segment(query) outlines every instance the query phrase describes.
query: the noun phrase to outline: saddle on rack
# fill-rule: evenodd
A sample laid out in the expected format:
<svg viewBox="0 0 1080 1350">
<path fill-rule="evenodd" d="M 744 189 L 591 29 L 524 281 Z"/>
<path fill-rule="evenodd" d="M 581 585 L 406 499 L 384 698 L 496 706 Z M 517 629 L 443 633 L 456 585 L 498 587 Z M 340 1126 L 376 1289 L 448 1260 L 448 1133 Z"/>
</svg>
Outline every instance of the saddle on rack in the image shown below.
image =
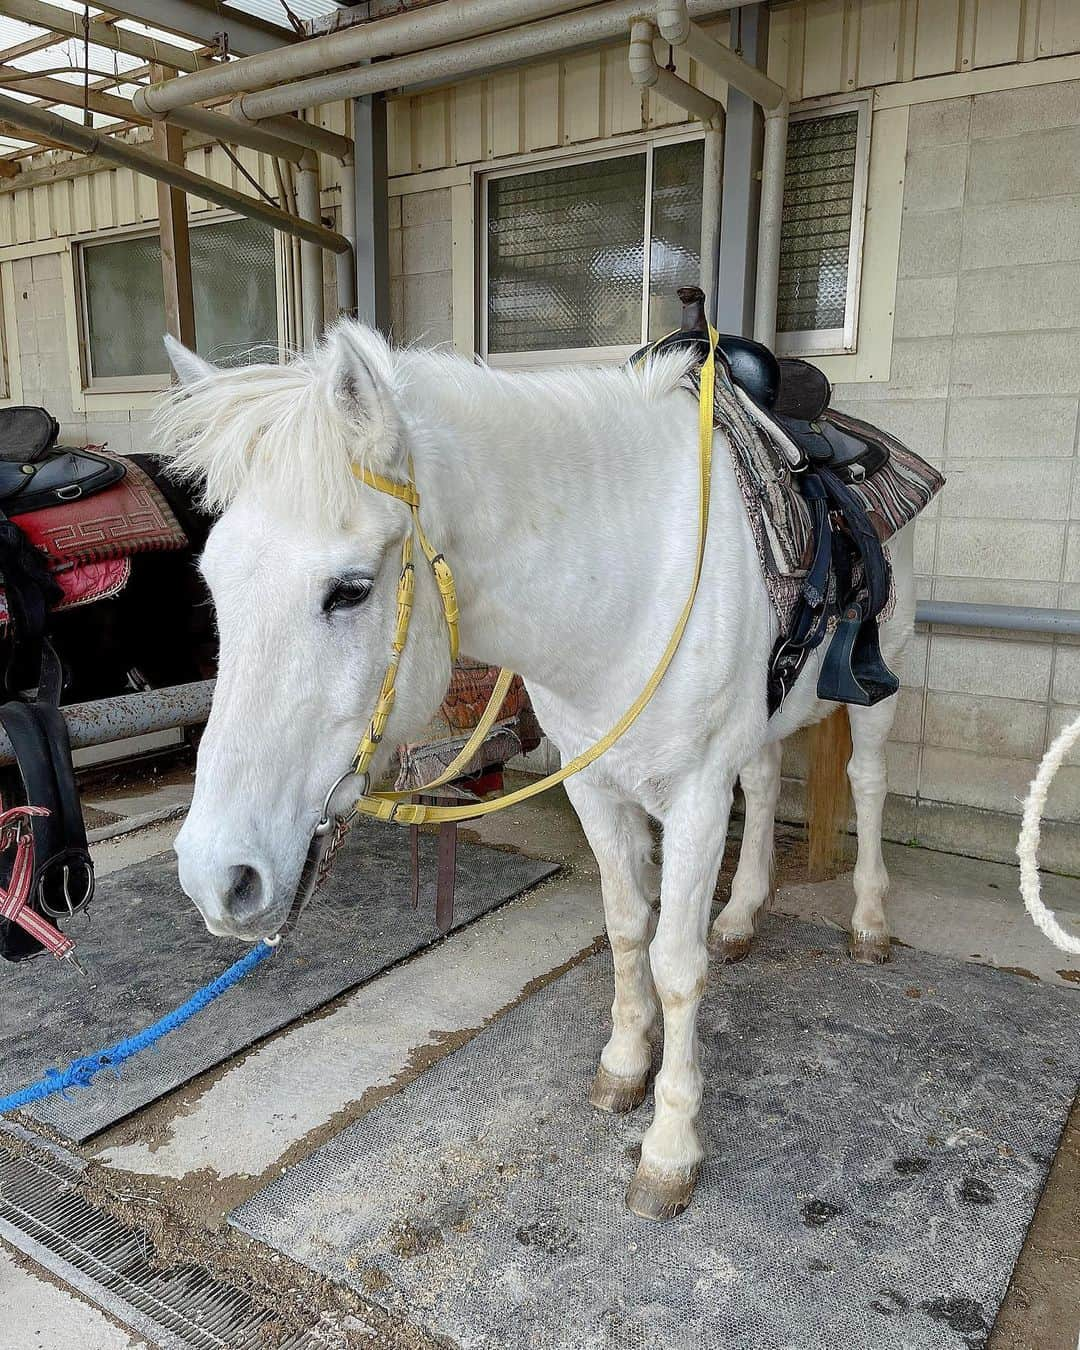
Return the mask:
<svg viewBox="0 0 1080 1350">
<path fill-rule="evenodd" d="M 0 508 L 6 515 L 17 515 L 76 500 L 102 490 L 125 477 L 125 467 L 120 461 L 85 448 L 57 447 L 60 425 L 44 407 L 20 405 L 0 410 Z"/>
<path fill-rule="evenodd" d="M 777 551 L 797 554 L 802 561 L 782 568 L 784 586 L 769 587 L 783 627 L 770 658 L 767 680 L 769 714 L 779 709 L 812 652 L 830 635 L 817 686 L 818 698 L 869 706 L 895 693 L 900 683 L 881 657 L 876 624 L 891 598 L 891 570 L 882 543 L 927 503 L 943 482 L 940 475 L 885 432 L 830 407 L 832 389 L 825 374 L 806 360 L 779 358 L 763 344 L 740 336 L 720 334 L 716 341 L 717 371 L 716 424 L 728 433 L 736 475 L 748 510 L 767 583 Z M 704 360 L 711 344 L 702 290 L 690 286 L 677 291 L 683 305 L 682 328 L 632 357 L 694 343 Z"/>
<path fill-rule="evenodd" d="M 0 721 L 14 751 L 18 774 L 18 787 L 10 776 L 4 789 L 32 808 L 33 862 L 25 908 L 48 921 L 70 917 L 90 903 L 95 883 L 73 770 L 66 724 L 58 708 L 63 686 L 62 666 L 49 640 L 49 615 L 69 594 L 53 573 L 55 563 L 67 579 L 77 572 L 76 563 L 57 563 L 46 546 L 30 536 L 17 519 L 48 518 L 51 510 L 110 488 L 126 476 L 124 463 L 90 450 L 56 447 L 59 425 L 44 408 L 16 407 L 0 411 L 0 566 L 9 654 L 3 677 L 8 701 L 0 705 Z M 0 920 L 0 957 L 17 962 L 48 949 L 34 928 L 5 917 Z M 0 886 L 10 886 L 19 853 L 6 835 L 4 853 L 0 858 Z M 20 657 L 26 670 L 37 670 L 35 697 L 23 697 L 13 686 Z"/>
</svg>

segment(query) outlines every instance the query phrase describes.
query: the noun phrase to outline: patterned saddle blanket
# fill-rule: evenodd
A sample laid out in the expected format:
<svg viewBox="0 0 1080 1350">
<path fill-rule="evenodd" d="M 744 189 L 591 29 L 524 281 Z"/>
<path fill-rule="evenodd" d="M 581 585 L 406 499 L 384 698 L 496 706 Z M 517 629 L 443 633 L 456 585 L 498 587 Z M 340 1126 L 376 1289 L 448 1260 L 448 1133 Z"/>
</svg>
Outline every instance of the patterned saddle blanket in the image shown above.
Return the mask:
<svg viewBox="0 0 1080 1350">
<path fill-rule="evenodd" d="M 734 471 L 747 511 L 764 580 L 783 633 L 788 631 L 813 559 L 814 539 L 811 511 L 782 442 L 782 434 L 718 365 L 715 386 L 715 425 L 728 439 Z M 885 464 L 847 487 L 861 505 L 880 542 L 885 542 L 927 506 L 946 481 L 938 470 L 886 432 L 831 409 L 829 419 L 861 435 L 869 433 L 886 444 L 890 455 Z M 887 618 L 893 602 L 892 594 L 879 619 Z"/>
<path fill-rule="evenodd" d="M 91 447 L 99 457 L 118 465 L 122 474 L 106 488 L 85 496 L 19 514 L 12 508 L 11 519 L 39 552 L 45 555 L 49 571 L 63 595 L 52 608 L 58 612 L 119 594 L 130 579 L 133 554 L 178 550 L 188 546 L 188 536 L 155 483 L 143 469 L 131 460 L 109 455 L 97 447 Z M 0 627 L 7 625 L 10 617 L 5 593 L 0 588 Z"/>
</svg>

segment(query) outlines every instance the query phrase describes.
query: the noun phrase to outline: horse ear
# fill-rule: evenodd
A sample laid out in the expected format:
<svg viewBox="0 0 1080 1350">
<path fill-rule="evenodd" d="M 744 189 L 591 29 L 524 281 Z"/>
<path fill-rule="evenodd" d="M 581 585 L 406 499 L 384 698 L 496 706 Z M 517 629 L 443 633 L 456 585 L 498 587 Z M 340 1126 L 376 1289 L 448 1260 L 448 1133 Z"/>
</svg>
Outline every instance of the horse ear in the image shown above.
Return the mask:
<svg viewBox="0 0 1080 1350">
<path fill-rule="evenodd" d="M 166 352 L 181 385 L 188 385 L 217 373 L 217 368 L 186 347 L 167 333 L 163 339 Z"/>
<path fill-rule="evenodd" d="M 334 400 L 347 421 L 363 436 L 367 453 L 383 458 L 395 457 L 398 446 L 400 424 L 394 404 L 392 389 L 393 367 L 389 345 L 377 331 L 348 320 L 337 323 L 326 339 L 330 357 L 329 372 Z"/>
</svg>

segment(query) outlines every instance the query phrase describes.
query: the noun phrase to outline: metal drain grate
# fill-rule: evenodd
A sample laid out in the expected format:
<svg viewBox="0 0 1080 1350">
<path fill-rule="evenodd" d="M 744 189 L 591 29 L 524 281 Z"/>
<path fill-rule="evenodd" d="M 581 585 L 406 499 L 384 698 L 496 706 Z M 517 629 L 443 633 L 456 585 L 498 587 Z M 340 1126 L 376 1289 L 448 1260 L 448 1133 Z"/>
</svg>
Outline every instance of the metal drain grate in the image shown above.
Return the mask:
<svg viewBox="0 0 1080 1350">
<path fill-rule="evenodd" d="M 80 1160 L 55 1148 L 46 1156 L 22 1156 L 0 1152 L 0 1236 L 162 1350 L 265 1350 L 266 1342 L 259 1330 L 274 1318 L 245 1294 L 222 1283 L 196 1266 L 183 1266 L 164 1271 L 152 1265 L 152 1247 L 146 1236 L 91 1206 L 73 1187 L 83 1168 Z M 282 1350 L 306 1350 L 324 1342 L 307 1333 L 274 1344 Z"/>
</svg>

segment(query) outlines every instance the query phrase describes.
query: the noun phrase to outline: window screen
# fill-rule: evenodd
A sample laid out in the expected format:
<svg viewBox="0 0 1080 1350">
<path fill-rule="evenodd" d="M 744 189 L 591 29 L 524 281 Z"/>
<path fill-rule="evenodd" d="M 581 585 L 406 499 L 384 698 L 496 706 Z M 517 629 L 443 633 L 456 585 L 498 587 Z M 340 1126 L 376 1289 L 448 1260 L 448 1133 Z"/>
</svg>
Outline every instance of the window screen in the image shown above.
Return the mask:
<svg viewBox="0 0 1080 1350">
<path fill-rule="evenodd" d="M 856 109 L 833 114 L 792 120 L 789 128 L 781 237 L 777 333 L 799 333 L 844 330 L 848 316 L 849 276 L 859 134 L 859 114 Z"/>
<path fill-rule="evenodd" d="M 274 232 L 263 224 L 244 219 L 209 223 L 189 231 L 197 350 L 208 359 L 220 363 L 241 360 L 251 348 L 278 348 Z M 82 254 L 87 333 L 92 377 L 99 379 L 165 374 L 169 370 L 162 342 L 165 325 L 159 236 L 146 234 L 85 246 Z M 265 360 L 265 350 L 253 353 Z"/>
<path fill-rule="evenodd" d="M 646 159 L 642 153 L 493 179 L 488 184 L 488 352 L 495 353 L 564 349 L 636 343 L 641 331 Z"/>
<path fill-rule="evenodd" d="M 632 347 L 678 326 L 680 310 L 674 290 L 699 281 L 703 145 L 697 140 L 647 148 L 639 153 L 489 179 L 487 190 L 487 354 L 492 355 L 602 347 Z"/>
</svg>

